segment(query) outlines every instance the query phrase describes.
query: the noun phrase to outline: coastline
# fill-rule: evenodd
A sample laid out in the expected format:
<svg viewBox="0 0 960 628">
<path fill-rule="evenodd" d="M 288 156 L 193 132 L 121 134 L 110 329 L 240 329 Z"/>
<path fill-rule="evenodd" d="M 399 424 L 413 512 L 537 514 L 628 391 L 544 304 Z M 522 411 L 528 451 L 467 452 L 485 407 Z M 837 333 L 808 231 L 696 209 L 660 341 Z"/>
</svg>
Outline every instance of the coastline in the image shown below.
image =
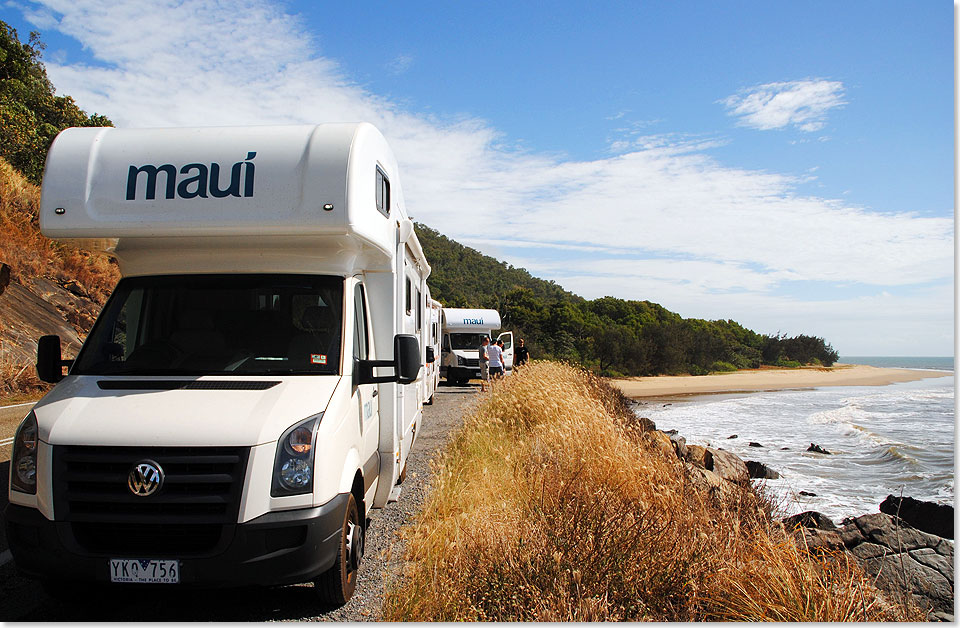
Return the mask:
<svg viewBox="0 0 960 628">
<path fill-rule="evenodd" d="M 797 369 L 767 369 L 745 370 L 701 376 L 662 376 L 613 379 L 608 380 L 630 398 L 639 399 L 707 394 L 807 389 L 829 386 L 881 386 L 930 378 L 952 376 L 952 371 L 921 370 L 897 368 L 881 368 L 863 365 L 838 364 L 832 367 L 805 367 Z"/>
</svg>

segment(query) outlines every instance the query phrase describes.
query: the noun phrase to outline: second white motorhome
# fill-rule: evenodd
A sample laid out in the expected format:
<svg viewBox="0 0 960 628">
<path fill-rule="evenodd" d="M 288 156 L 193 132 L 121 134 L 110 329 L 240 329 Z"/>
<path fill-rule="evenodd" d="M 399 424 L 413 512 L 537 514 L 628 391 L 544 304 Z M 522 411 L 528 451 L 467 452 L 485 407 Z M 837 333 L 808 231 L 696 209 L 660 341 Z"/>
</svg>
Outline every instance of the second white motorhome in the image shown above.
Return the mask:
<svg viewBox="0 0 960 628">
<path fill-rule="evenodd" d="M 495 340 L 503 340 L 504 373 L 508 375 L 512 373 L 513 361 L 513 332 L 506 331 L 493 338 L 491 334 L 501 328 L 501 317 L 495 309 L 443 308 L 441 313 L 442 323 L 441 375 L 450 383 L 461 385 L 472 379 L 480 378 L 479 349 L 483 336 Z"/>
<path fill-rule="evenodd" d="M 395 159 L 383 136 L 368 123 L 311 126 L 168 129 L 68 129 L 58 136 L 48 154 L 39 220 L 45 236 L 62 239 L 108 239 L 123 276 L 75 360 L 63 361 L 57 336 L 40 338 L 37 369 L 44 380 L 59 382 L 24 419 L 14 439 L 6 520 L 7 540 L 19 571 L 55 586 L 83 583 L 185 586 L 271 585 L 312 581 L 325 604 L 341 605 L 353 594 L 370 514 L 398 497 L 407 459 L 422 421 L 422 352 L 430 326 L 424 296 L 430 268 L 406 213 Z"/>
<path fill-rule="evenodd" d="M 440 379 L 441 333 L 441 315 L 442 305 L 437 301 L 431 298 L 428 287 L 426 294 L 426 307 L 428 328 L 425 340 L 426 344 L 425 353 L 426 357 L 424 367 L 424 403 L 428 405 L 432 404 Z"/>
</svg>

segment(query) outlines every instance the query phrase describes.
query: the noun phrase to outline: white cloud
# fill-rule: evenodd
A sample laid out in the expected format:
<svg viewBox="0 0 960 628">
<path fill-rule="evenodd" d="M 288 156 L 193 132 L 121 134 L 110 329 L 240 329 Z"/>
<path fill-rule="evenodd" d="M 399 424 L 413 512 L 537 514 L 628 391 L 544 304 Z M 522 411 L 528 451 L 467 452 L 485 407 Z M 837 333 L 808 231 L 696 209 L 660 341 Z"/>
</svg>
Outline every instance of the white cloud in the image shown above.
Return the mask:
<svg viewBox="0 0 960 628">
<path fill-rule="evenodd" d="M 405 73 L 409 70 L 415 60 L 411 55 L 401 54 L 396 57 L 386 66 L 389 72 L 394 75 L 400 75 Z"/>
<path fill-rule="evenodd" d="M 444 120 L 409 112 L 353 83 L 334 61 L 317 55 L 314 38 L 299 21 L 265 0 L 240 0 L 227 8 L 215 0 L 100 3 L 92 0 L 44 0 L 34 14 L 57 20 L 55 27 L 79 40 L 101 65 L 47 65 L 51 81 L 88 111 L 107 115 L 120 126 L 172 126 L 370 121 L 382 130 L 398 155 L 408 212 L 435 229 L 589 297 L 605 295 L 654 300 L 687 316 L 734 318 L 746 324 L 761 310 L 785 316 L 804 311 L 808 334 L 822 321 L 848 310 L 857 313 L 860 333 L 883 339 L 888 315 L 843 299 L 832 304 L 773 295 L 797 280 L 888 287 L 951 282 L 953 270 L 953 223 L 951 219 L 870 211 L 836 200 L 799 196 L 795 189 L 805 178 L 727 167 L 708 155 L 719 140 L 673 133 L 642 135 L 636 127 L 611 158 L 581 162 L 506 147 L 506 138 L 485 121 L 471 118 Z M 765 85 L 726 100 L 744 124 L 766 129 L 792 125 L 810 131 L 823 125 L 827 111 L 843 104 L 841 83 L 809 80 Z M 952 299 L 928 303 L 939 317 L 952 317 Z"/>
<path fill-rule="evenodd" d="M 832 109 L 845 105 L 844 96 L 844 88 L 842 82 L 814 79 L 806 79 L 797 81 L 768 83 L 744 90 L 721 101 L 728 109 L 730 114 L 740 118 L 739 124 L 761 130 L 780 129 L 790 125 L 806 132 L 821 130 L 826 124 L 826 115 Z"/>
</svg>

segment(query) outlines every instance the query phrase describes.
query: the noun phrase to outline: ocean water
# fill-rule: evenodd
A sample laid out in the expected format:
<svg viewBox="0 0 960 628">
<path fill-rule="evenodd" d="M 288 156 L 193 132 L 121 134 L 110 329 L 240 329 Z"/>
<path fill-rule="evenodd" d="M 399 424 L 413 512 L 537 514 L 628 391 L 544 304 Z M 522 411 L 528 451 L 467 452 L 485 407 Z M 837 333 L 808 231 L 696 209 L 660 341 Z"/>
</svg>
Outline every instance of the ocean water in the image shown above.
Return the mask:
<svg viewBox="0 0 960 628">
<path fill-rule="evenodd" d="M 827 387 L 809 390 L 711 395 L 649 402 L 639 407 L 637 413 L 652 419 L 660 430 L 676 429 L 690 443 L 728 450 L 747 460 L 757 460 L 780 473 L 781 479 L 764 481 L 768 493 L 779 505 L 783 515 L 810 510 L 821 511 L 838 523 L 845 517 L 878 512 L 880 503 L 889 493 L 949 504 L 954 502 L 955 376 L 947 376 L 885 386 Z M 833 454 L 817 454 L 805 451 L 814 442 Z M 901 357 L 898 366 L 909 368 Z"/>
<path fill-rule="evenodd" d="M 838 362 L 846 364 L 858 364 L 886 368 L 903 368 L 927 370 L 945 370 L 954 371 L 954 357 L 907 357 L 897 356 L 893 357 L 881 356 L 840 356 Z"/>
</svg>

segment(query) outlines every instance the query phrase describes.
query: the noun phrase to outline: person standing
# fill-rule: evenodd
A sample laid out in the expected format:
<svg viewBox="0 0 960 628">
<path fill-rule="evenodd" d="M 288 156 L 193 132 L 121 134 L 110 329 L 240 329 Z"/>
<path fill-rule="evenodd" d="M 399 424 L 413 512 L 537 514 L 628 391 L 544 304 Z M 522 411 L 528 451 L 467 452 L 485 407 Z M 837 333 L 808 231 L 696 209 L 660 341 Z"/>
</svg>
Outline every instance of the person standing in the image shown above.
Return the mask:
<svg viewBox="0 0 960 628">
<path fill-rule="evenodd" d="M 481 345 L 478 349 L 478 354 L 480 371 L 481 387 L 481 392 L 486 392 L 486 383 L 489 378 L 489 368 L 487 350 L 489 343 L 488 337 L 484 335 L 481 341 Z"/>
<path fill-rule="evenodd" d="M 503 365 L 502 348 L 496 344 L 490 344 L 487 348 L 487 352 L 489 373 L 491 380 L 496 380 L 502 378 L 504 370 Z"/>
<path fill-rule="evenodd" d="M 520 338 L 518 346 L 515 351 L 515 366 L 522 366 L 526 364 L 529 358 L 529 351 L 525 344 L 524 339 Z"/>
</svg>

